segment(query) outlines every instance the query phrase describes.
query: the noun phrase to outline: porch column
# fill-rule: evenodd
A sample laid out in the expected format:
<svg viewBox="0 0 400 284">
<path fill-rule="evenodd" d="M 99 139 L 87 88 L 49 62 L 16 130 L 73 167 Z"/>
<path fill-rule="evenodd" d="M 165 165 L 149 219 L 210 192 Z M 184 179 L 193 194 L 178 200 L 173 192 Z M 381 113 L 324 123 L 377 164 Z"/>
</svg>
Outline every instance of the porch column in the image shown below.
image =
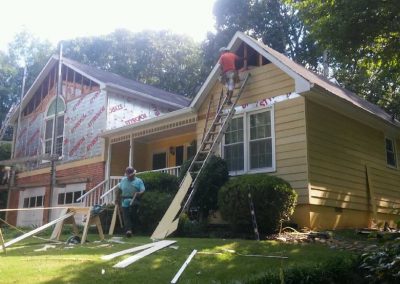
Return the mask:
<svg viewBox="0 0 400 284">
<path fill-rule="evenodd" d="M 108 137 L 107 144 L 107 158 L 105 172 L 105 180 L 107 180 L 106 188 L 110 188 L 110 176 L 111 158 L 111 152 L 112 154 L 111 147 L 111 142 L 109 138 Z"/>
<path fill-rule="evenodd" d="M 134 147 L 133 149 L 134 140 L 132 134 L 130 136 L 129 152 L 129 166 L 132 167 L 133 165 L 133 157 Z"/>
</svg>

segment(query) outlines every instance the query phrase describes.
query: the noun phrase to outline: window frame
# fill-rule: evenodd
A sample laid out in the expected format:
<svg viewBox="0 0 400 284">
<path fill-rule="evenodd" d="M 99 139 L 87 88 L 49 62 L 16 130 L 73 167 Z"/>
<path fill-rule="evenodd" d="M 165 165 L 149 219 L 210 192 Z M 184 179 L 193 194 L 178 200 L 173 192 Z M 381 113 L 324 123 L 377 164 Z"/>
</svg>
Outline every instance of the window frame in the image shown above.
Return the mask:
<svg viewBox="0 0 400 284">
<path fill-rule="evenodd" d="M 398 169 L 398 161 L 396 143 L 396 139 L 392 137 L 388 136 L 385 136 L 384 141 L 385 157 L 386 155 L 385 161 L 386 159 L 386 166 L 390 168 L 397 169 Z M 392 154 L 394 158 L 395 165 L 390 164 L 388 160 L 388 154 L 389 154 L 387 146 L 387 141 L 390 141 L 392 145 Z"/>
<path fill-rule="evenodd" d="M 53 139 L 54 134 L 56 127 L 55 119 L 56 113 L 49 115 L 48 114 L 50 108 L 57 98 L 58 97 L 56 97 L 48 104 L 45 117 L 44 119 L 43 144 L 43 153 L 52 155 L 53 153 L 53 144 L 55 143 Z M 62 158 L 64 154 L 64 148 L 65 126 L 65 109 L 66 107 L 63 98 L 59 97 L 63 104 L 63 109 L 59 110 L 57 114 L 57 123 L 59 126 L 59 122 L 62 117 L 63 124 L 62 122 L 63 127 L 62 134 L 58 135 L 55 136 L 55 141 L 56 141 L 60 138 L 62 138 L 61 145 L 61 152 L 59 158 Z M 50 121 L 52 121 L 52 125 L 51 138 L 46 138 L 47 124 Z M 51 141 L 51 146 L 50 153 L 46 153 L 46 142 L 49 142 L 47 141 Z M 57 129 L 58 131 L 58 126 Z"/>
<path fill-rule="evenodd" d="M 274 106 L 272 105 L 267 107 L 260 107 L 249 110 L 245 109 L 241 111 L 237 111 L 235 116 L 232 119 L 243 117 L 243 151 L 244 155 L 243 160 L 243 170 L 229 171 L 229 175 L 233 176 L 247 174 L 263 173 L 276 172 L 276 162 L 275 139 L 275 131 L 274 110 Z M 271 167 L 266 167 L 260 168 L 250 169 L 250 143 L 255 140 L 250 140 L 250 116 L 265 112 L 269 112 L 270 117 L 271 129 L 270 137 L 263 139 L 271 139 L 271 146 L 272 156 Z M 221 148 L 221 156 L 225 159 L 225 134 L 222 139 Z"/>
</svg>

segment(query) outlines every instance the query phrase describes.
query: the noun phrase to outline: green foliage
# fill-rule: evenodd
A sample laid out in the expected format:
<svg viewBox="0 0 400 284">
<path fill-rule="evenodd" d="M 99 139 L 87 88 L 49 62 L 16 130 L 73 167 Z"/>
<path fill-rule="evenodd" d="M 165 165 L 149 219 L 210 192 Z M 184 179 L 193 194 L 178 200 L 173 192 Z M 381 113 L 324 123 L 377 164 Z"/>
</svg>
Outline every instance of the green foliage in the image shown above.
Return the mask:
<svg viewBox="0 0 400 284">
<path fill-rule="evenodd" d="M 218 193 L 223 184 L 227 182 L 229 178 L 229 174 L 227 166 L 226 161 L 219 157 L 215 156 L 211 156 L 210 159 L 198 178 L 198 187 L 192 202 L 191 207 L 198 207 L 203 218 L 206 218 L 208 215 L 210 210 L 216 210 L 218 206 Z M 182 165 L 179 179 L 182 180 L 185 175 L 190 164 L 192 160 L 188 160 Z"/>
<path fill-rule="evenodd" d="M 311 0 L 300 1 L 294 0 L 287 0 L 299 10 L 299 15 L 309 30 L 312 37 L 316 39 L 323 48 L 329 51 L 333 76 L 346 87 L 368 100 L 381 106 L 391 113 L 400 115 L 400 61 L 400 47 L 398 39 L 400 38 L 400 6 L 397 0 L 376 1 L 372 0 L 354 0 L 350 1 L 342 0 L 329 1 Z"/>
<path fill-rule="evenodd" d="M 279 284 L 281 283 L 290 284 L 305 283 L 309 284 L 332 283 L 365 283 L 363 279 L 358 276 L 355 272 L 358 262 L 358 257 L 345 257 L 341 256 L 339 257 L 335 257 L 323 263 L 318 263 L 313 266 L 300 266 L 285 268 L 281 269 L 281 273 L 271 272 L 267 273 L 261 277 L 256 277 L 246 283 L 250 284 L 263 283 Z"/>
<path fill-rule="evenodd" d="M 302 64 L 306 64 L 311 68 L 316 68 L 322 52 L 318 51 L 316 43 L 310 36 L 299 17 L 296 9 L 280 0 L 216 0 L 213 11 L 216 18 L 216 34 L 209 33 L 203 47 L 207 64 L 213 66 L 218 58 L 219 53 L 218 50 L 221 46 L 226 46 L 237 31 L 242 31 L 262 41 L 278 51 L 287 55 L 291 58 Z"/>
<path fill-rule="evenodd" d="M 297 198 L 296 192 L 291 188 L 290 184 L 280 178 L 274 176 L 270 176 L 266 174 L 255 174 L 253 175 L 244 175 L 230 179 L 221 189 L 219 193 L 218 204 L 223 218 L 231 223 L 236 230 L 249 230 L 252 226 L 248 194 L 250 191 L 252 198 L 259 231 L 262 233 L 272 233 L 279 229 L 281 222 L 289 219 L 294 210 Z"/>
<path fill-rule="evenodd" d="M 194 95 L 196 87 L 200 84 L 199 77 L 201 70 L 201 47 L 188 37 L 180 35 L 173 34 L 167 31 L 145 31 L 137 33 L 133 33 L 126 30 L 117 30 L 112 33 L 104 36 L 89 37 L 72 40 L 64 43 L 65 56 L 83 63 L 147 84 L 154 86 L 167 91 L 192 97 Z"/>
<path fill-rule="evenodd" d="M 0 161 L 10 159 L 11 157 L 11 143 L 0 143 Z"/>
<path fill-rule="evenodd" d="M 388 244 L 385 246 L 377 249 L 377 250 L 366 253 L 361 256 L 361 263 L 360 267 L 364 276 L 368 281 L 370 283 L 399 283 L 400 279 L 400 241 L 396 241 L 393 243 Z"/>
<path fill-rule="evenodd" d="M 146 173 L 138 175 L 144 182 L 146 189 L 146 191 L 141 198 L 140 204 L 138 210 L 138 230 L 145 233 L 151 232 L 154 230 L 169 206 L 178 189 L 178 182 L 177 177 L 164 173 L 160 173 Z"/>
<path fill-rule="evenodd" d="M 146 193 L 150 191 L 151 192 L 155 191 L 159 192 L 163 192 L 174 193 L 177 191 L 179 185 L 178 184 L 178 180 L 176 176 L 170 175 L 165 173 L 157 172 L 147 172 L 149 173 L 138 174 L 137 176 L 141 178 L 144 182 L 146 190 Z"/>
<path fill-rule="evenodd" d="M 188 216 L 188 215 L 184 213 L 180 217 L 177 233 L 178 236 L 190 237 L 194 237 L 198 238 L 203 237 L 208 237 L 207 227 L 207 223 L 196 220 L 191 220 Z"/>
</svg>

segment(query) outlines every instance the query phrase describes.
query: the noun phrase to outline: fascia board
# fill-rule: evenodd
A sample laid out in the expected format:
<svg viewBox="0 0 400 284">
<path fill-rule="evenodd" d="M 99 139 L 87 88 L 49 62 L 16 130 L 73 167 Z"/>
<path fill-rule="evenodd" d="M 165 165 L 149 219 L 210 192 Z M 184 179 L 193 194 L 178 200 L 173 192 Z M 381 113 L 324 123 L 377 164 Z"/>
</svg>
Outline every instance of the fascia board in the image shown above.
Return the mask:
<svg viewBox="0 0 400 284">
<path fill-rule="evenodd" d="M 263 48 L 251 39 L 241 32 L 236 32 L 236 33 L 230 42 L 227 47 L 232 50 L 234 50 L 238 48 L 243 41 L 263 56 L 270 61 L 289 76 L 294 79 L 295 83 L 295 90 L 297 93 L 301 93 L 309 91 L 313 85 L 313 84 L 295 72 L 275 57 L 269 53 Z M 205 98 L 204 96 L 212 87 L 217 80 L 217 76 L 219 75 L 220 64 L 218 62 L 212 70 L 206 80 L 197 94 L 193 100 L 190 106 L 196 109 L 198 109 Z"/>
<path fill-rule="evenodd" d="M 312 86 L 312 83 L 294 71 L 285 64 L 278 59 L 267 51 L 253 40 L 248 38 L 246 35 L 238 31 L 235 35 L 234 40 L 232 40 L 228 46 L 228 48 L 237 48 L 241 43 L 236 39 L 240 39 L 246 43 L 256 51 L 262 55 L 272 63 L 280 69 L 291 77 L 295 82 L 295 93 L 301 93 L 306 92 L 310 90 Z"/>
<path fill-rule="evenodd" d="M 48 73 L 54 66 L 57 62 L 58 58 L 54 57 L 56 56 L 51 56 L 50 58 L 39 74 L 34 81 L 29 89 L 24 95 L 22 99 L 22 101 L 17 108 L 15 108 L 14 112 L 11 118 L 11 121 L 15 121 L 18 117 L 19 110 L 20 106 L 23 109 L 27 104 L 34 94 L 38 87 L 43 81 L 46 77 Z"/>
</svg>

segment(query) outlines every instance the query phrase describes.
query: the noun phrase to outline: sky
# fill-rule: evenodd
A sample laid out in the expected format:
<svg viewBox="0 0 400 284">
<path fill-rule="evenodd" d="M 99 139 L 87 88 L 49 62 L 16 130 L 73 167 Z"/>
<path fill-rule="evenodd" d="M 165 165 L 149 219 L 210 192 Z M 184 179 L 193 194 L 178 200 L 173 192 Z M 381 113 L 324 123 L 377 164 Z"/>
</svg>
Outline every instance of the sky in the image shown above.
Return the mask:
<svg viewBox="0 0 400 284">
<path fill-rule="evenodd" d="M 25 29 L 42 40 L 46 39 L 55 45 L 61 40 L 71 39 L 77 37 L 102 35 L 110 33 L 116 29 L 123 28 L 135 32 L 146 30 L 170 30 L 175 33 L 188 35 L 198 42 L 204 40 L 208 31 L 213 31 L 215 20 L 212 11 L 215 0 L 114 0 L 110 1 L 92 0 L 5 0 L 2 4 L 2 15 L 0 19 L 0 50 L 5 50 L 8 43 L 12 41 L 15 34 Z"/>
</svg>

